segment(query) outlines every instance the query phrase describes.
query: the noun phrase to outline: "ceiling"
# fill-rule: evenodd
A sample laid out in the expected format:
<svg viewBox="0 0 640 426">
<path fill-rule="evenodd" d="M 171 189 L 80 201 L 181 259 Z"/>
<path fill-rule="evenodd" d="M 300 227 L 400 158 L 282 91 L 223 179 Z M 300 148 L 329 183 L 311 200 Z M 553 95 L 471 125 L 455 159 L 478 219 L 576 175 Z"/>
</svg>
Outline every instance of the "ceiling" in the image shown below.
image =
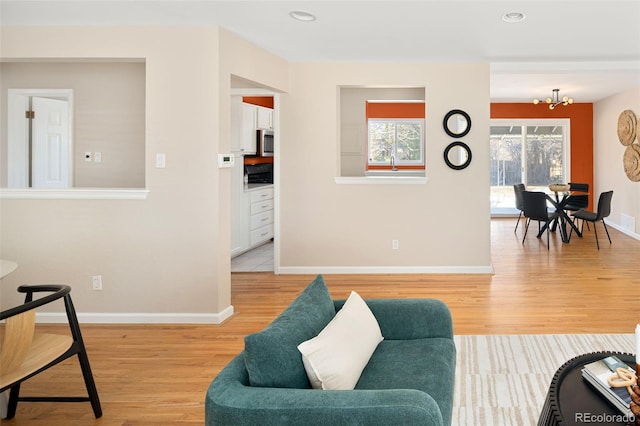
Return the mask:
<svg viewBox="0 0 640 426">
<path fill-rule="evenodd" d="M 560 89 L 560 95 L 572 96 L 576 102 L 594 102 L 631 87 L 640 86 L 640 0 L 502 0 L 494 1 L 472 0 L 413 0 L 377 1 L 357 0 L 347 1 L 325 0 L 280 1 L 260 0 L 246 1 L 188 0 L 1 0 L 0 5 L 0 25 L 191 26 L 218 25 L 291 62 L 337 61 L 456 62 L 489 62 L 491 66 L 491 99 L 495 102 L 529 102 L 534 97 L 547 98 L 555 87 Z M 314 14 L 318 18 L 311 22 L 296 21 L 289 16 L 291 10 L 303 10 Z M 515 23 L 504 22 L 501 17 L 507 12 L 522 12 L 526 19 Z"/>
</svg>

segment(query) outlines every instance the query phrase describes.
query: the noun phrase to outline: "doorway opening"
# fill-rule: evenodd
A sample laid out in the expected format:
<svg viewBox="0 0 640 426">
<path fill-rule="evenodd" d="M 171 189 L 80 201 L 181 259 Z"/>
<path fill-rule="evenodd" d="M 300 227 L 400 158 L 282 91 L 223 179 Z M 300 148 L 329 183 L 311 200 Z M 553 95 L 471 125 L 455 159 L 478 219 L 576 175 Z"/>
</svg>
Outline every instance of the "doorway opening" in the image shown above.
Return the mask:
<svg viewBox="0 0 640 426">
<path fill-rule="evenodd" d="M 231 99 L 231 152 L 234 157 L 234 166 L 231 179 L 231 272 L 253 272 L 260 271 L 277 273 L 279 246 L 278 234 L 279 224 L 279 151 L 278 116 L 279 102 L 278 93 L 238 77 L 232 76 Z M 273 136 L 273 150 L 267 154 L 260 149 L 259 134 L 266 131 Z M 264 180 L 254 180 L 260 173 L 253 174 L 253 169 L 269 165 L 268 179 Z"/>
</svg>

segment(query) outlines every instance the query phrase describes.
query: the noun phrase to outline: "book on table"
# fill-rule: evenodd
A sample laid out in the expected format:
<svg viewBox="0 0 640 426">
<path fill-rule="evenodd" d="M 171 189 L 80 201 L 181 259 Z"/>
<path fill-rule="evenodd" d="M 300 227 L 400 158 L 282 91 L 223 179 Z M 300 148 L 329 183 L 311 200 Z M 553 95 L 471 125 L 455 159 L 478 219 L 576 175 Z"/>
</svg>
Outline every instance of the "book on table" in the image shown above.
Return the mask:
<svg viewBox="0 0 640 426">
<path fill-rule="evenodd" d="M 616 374 L 616 367 L 620 367 L 629 369 L 631 373 L 636 374 L 633 369 L 620 361 L 617 357 L 606 357 L 601 360 L 586 364 L 582 370 L 582 377 L 589 383 L 608 400 L 621 412 L 627 415 L 631 415 L 630 407 L 631 397 L 626 386 L 624 387 L 611 387 L 608 382 L 609 377 Z M 614 364 L 619 363 L 619 365 Z"/>
</svg>

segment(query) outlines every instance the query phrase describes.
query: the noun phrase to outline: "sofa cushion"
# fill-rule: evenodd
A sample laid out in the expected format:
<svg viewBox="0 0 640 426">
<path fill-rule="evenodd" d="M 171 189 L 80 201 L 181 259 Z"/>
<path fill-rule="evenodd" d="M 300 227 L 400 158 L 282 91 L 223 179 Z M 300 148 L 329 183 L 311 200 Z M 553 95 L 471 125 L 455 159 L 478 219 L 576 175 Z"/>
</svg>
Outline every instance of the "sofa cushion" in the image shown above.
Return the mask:
<svg viewBox="0 0 640 426">
<path fill-rule="evenodd" d="M 301 355 L 297 348 L 300 343 L 317 335 L 335 316 L 335 308 L 327 287 L 322 276 L 318 275 L 303 291 L 271 324 L 261 331 L 245 337 L 245 363 L 248 373 L 251 386 L 293 388 L 311 388 L 303 363 Z"/>
<path fill-rule="evenodd" d="M 356 292 L 352 291 L 350 297 L 328 325 L 315 337 L 300 344 L 298 348 L 302 355 L 303 363 L 313 389 L 336 390 L 349 390 L 354 388 L 361 374 L 379 343 L 383 340 L 378 323 L 365 302 Z"/>
<path fill-rule="evenodd" d="M 433 397 L 440 409 L 444 424 L 450 424 L 452 411 L 456 352 L 454 341 L 448 338 L 427 338 L 410 340 L 385 340 L 379 344 L 368 365 L 363 371 L 355 389 L 415 389 L 425 392 Z"/>
</svg>

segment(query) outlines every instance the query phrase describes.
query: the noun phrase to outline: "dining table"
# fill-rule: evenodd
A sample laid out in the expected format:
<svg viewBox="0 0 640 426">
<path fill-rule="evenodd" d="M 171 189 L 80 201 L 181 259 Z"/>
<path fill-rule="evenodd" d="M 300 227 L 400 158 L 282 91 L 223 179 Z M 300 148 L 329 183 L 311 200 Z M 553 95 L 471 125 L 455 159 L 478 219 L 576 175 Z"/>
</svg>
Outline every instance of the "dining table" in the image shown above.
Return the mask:
<svg viewBox="0 0 640 426">
<path fill-rule="evenodd" d="M 570 200 L 570 195 L 584 195 L 589 193 L 581 191 L 572 191 L 557 185 L 550 185 L 551 194 L 547 194 L 547 199 L 555 209 L 556 213 L 558 213 L 558 217 L 551 222 L 551 227 L 550 231 L 554 232 L 559 229 L 563 243 L 569 243 L 572 232 L 568 232 L 567 224 L 579 237 L 582 237 L 582 233 L 575 223 L 567 213 L 565 207 Z M 548 225 L 545 223 L 538 234 L 538 239 L 542 236 Z"/>
</svg>

